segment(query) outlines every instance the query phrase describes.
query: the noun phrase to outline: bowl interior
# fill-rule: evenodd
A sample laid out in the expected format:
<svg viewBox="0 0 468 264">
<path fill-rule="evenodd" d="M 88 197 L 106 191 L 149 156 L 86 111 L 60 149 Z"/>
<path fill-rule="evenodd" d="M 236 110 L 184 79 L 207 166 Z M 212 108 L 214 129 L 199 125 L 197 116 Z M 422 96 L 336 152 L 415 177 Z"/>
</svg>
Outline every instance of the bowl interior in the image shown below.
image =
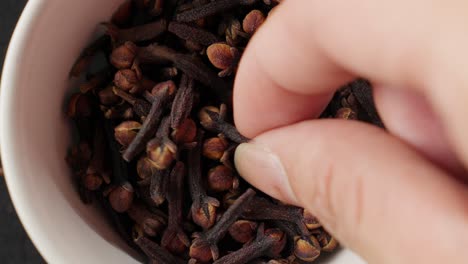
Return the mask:
<svg viewBox="0 0 468 264">
<path fill-rule="evenodd" d="M 99 22 L 106 21 L 122 0 L 88 0 L 74 1 L 52 0 L 30 0 L 15 31 L 7 56 L 3 73 L 2 92 L 0 107 L 0 128 L 1 150 L 8 187 L 18 214 L 29 235 L 45 259 L 52 263 L 138 263 L 138 259 L 134 253 L 118 236 L 97 208 L 84 205 L 80 200 L 72 182 L 71 174 L 64 160 L 67 149 L 70 144 L 70 125 L 63 113 L 64 100 L 73 84 L 68 78 L 69 70 L 82 49 L 94 36 Z M 321 263 L 363 263 L 354 254 L 347 250 L 342 250 Z"/>
</svg>

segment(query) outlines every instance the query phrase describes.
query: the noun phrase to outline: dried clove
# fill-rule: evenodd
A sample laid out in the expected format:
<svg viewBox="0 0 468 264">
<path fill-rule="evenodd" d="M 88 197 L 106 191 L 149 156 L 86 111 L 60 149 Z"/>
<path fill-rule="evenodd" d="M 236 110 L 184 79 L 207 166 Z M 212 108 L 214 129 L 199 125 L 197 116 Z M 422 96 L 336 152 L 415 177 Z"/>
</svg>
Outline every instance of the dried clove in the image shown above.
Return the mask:
<svg viewBox="0 0 468 264">
<path fill-rule="evenodd" d="M 182 122 L 179 126 L 175 128 L 171 134 L 171 138 L 173 139 L 175 143 L 180 144 L 188 144 L 194 142 L 196 137 L 197 129 L 195 122 L 191 119 L 186 119 L 182 121 Z"/>
<path fill-rule="evenodd" d="M 325 251 L 332 251 L 338 247 L 338 243 L 311 213 L 301 208 L 282 204 L 265 194 L 253 192 L 249 183 L 240 179 L 233 164 L 233 155 L 238 145 L 249 140 L 240 134 L 232 123 L 232 88 L 240 58 L 251 38 L 280 0 L 122 0 L 122 4 L 107 23 L 102 24 L 107 31 L 83 51 L 70 72 L 71 76 L 87 75 L 85 80 L 77 86 L 79 91 L 71 96 L 66 113 L 76 126 L 78 137 L 66 158 L 79 194 L 84 203 L 100 202 L 123 239 L 147 257 L 147 263 L 171 263 L 298 264 L 310 263 Z M 369 82 L 358 80 L 338 90 L 321 117 L 328 118 L 356 119 L 376 123 Z M 98 61 L 101 52 L 106 60 Z"/>
<path fill-rule="evenodd" d="M 258 197 L 253 199 L 252 200 L 242 215 L 245 219 L 254 220 L 279 220 L 291 222 L 295 224 L 300 231 L 302 235 L 308 235 L 309 232 L 303 220 L 303 210 L 302 208 L 286 205 L 275 204 L 267 200 L 268 199 Z M 262 208 L 262 210 L 258 210 L 258 208 Z"/>
<path fill-rule="evenodd" d="M 223 238 L 229 228 L 240 216 L 255 194 L 255 190 L 249 189 L 240 196 L 226 211 L 212 228 L 202 233 L 194 233 L 194 239 L 190 247 L 189 254 L 191 258 L 191 263 L 198 261 L 203 263 L 208 262 L 212 259 L 215 260 L 219 258 L 219 252 L 217 244 L 221 238 Z"/>
<path fill-rule="evenodd" d="M 182 227 L 183 203 L 183 181 L 185 173 L 185 165 L 181 162 L 177 162 L 173 169 L 169 178 L 169 187 L 167 199 L 169 204 L 169 211 L 168 226 L 162 237 L 161 245 L 166 248 L 171 252 L 177 254 L 181 254 L 185 251 L 186 247 L 190 246 L 190 242 Z"/>
<path fill-rule="evenodd" d="M 265 17 L 263 13 L 259 10 L 253 10 L 247 14 L 243 21 L 243 30 L 248 34 L 253 35 L 258 29 L 265 21 Z"/>
<path fill-rule="evenodd" d="M 245 220 L 239 220 L 232 224 L 232 225 L 229 229 L 229 233 L 232 238 L 236 241 L 243 244 L 247 243 L 251 241 L 255 238 L 255 232 L 257 229 L 258 225 L 256 222 Z"/>
<path fill-rule="evenodd" d="M 177 22 L 171 22 L 168 27 L 168 31 L 174 34 L 180 38 L 189 41 L 205 46 L 208 46 L 218 41 L 218 37 L 212 33 L 203 29 L 186 24 Z"/>
<path fill-rule="evenodd" d="M 135 227 L 133 231 L 133 237 L 134 241 L 145 254 L 150 257 L 150 259 L 156 263 L 179 264 L 185 263 L 183 261 L 178 259 L 171 254 L 163 248 L 158 245 L 154 242 L 144 236 L 143 233 L 139 227 Z"/>
<path fill-rule="evenodd" d="M 226 105 L 221 105 L 220 109 L 215 107 L 210 106 L 202 108 L 199 113 L 199 117 L 201 125 L 206 129 L 213 132 L 221 133 L 231 140 L 237 143 L 244 143 L 248 141 L 248 139 L 240 134 L 234 126 L 228 123 L 224 120 Z"/>
<path fill-rule="evenodd" d="M 217 43 L 210 45 L 207 49 L 207 55 L 210 62 L 217 68 L 223 70 L 217 75 L 220 77 L 225 77 L 230 75 L 236 71 L 239 61 L 241 56 L 239 51 L 235 48 L 223 43 Z"/>
<path fill-rule="evenodd" d="M 142 127 L 135 138 L 124 152 L 123 157 L 126 161 L 130 161 L 139 153 L 144 149 L 145 145 L 151 138 L 155 133 L 163 112 L 165 106 L 170 99 L 172 94 L 170 94 L 167 87 L 160 91 L 157 95 L 155 95 L 156 98 L 153 102 L 150 112 L 148 116 L 143 123 Z"/>
<path fill-rule="evenodd" d="M 282 231 L 278 229 L 270 229 L 264 230 L 264 226 L 262 223 L 258 229 L 257 238 L 252 243 L 238 250 L 223 257 L 218 260 L 214 261 L 214 264 L 239 264 L 246 263 L 252 260 L 262 256 L 278 257 L 283 249 L 286 241 L 284 235 Z"/>
<path fill-rule="evenodd" d="M 139 122 L 133 121 L 124 121 L 114 129 L 114 134 L 115 138 L 122 146 L 126 147 L 133 141 L 137 134 L 137 132 L 141 129 L 141 125 Z"/>
<path fill-rule="evenodd" d="M 188 156 L 188 168 L 190 176 L 189 179 L 189 187 L 193 203 L 191 209 L 192 218 L 195 223 L 205 229 L 205 230 L 213 226 L 216 219 L 216 208 L 220 206 L 219 201 L 214 198 L 208 196 L 203 185 L 201 162 L 201 146 L 204 133 L 200 132 L 197 138 L 197 146 L 189 151 Z"/>
<path fill-rule="evenodd" d="M 114 51 L 111 56 L 111 61 L 113 61 L 113 65 L 117 67 L 130 68 L 136 61 L 143 64 L 159 64 L 167 62 L 173 63 L 175 67 L 186 73 L 190 77 L 197 80 L 211 88 L 214 93 L 219 97 L 225 100 L 227 100 L 230 95 L 226 95 L 227 88 L 227 84 L 220 78 L 209 68 L 198 59 L 189 55 L 178 53 L 168 47 L 157 45 L 155 44 L 140 48 L 136 47 L 133 43 L 127 42 L 125 44 Z"/>
<path fill-rule="evenodd" d="M 133 219 L 141 228 L 145 235 L 152 237 L 157 236 L 164 229 L 167 224 L 167 217 L 163 213 L 158 211 L 157 213 L 148 211 L 143 204 L 138 203 L 134 203 L 127 211 L 127 213 L 131 219 Z"/>
<path fill-rule="evenodd" d="M 119 43 L 123 43 L 127 41 L 134 42 L 140 42 L 150 40 L 156 38 L 167 30 L 167 22 L 164 18 L 159 20 L 151 23 L 145 24 L 131 28 L 123 29 L 118 28 L 117 26 L 111 23 L 102 23 L 106 30 L 106 34 L 110 36 L 114 42 Z"/>
<path fill-rule="evenodd" d="M 185 74 L 182 76 L 180 85 L 175 97 L 172 107 L 171 116 L 171 128 L 175 129 L 179 127 L 183 121 L 187 119 L 191 113 L 194 102 L 194 80 Z"/>
<path fill-rule="evenodd" d="M 311 236 L 306 239 L 299 237 L 299 236 L 295 238 L 295 244 L 294 255 L 299 259 L 306 262 L 312 262 L 317 259 L 320 255 L 321 247 L 318 240 L 313 236 Z"/>
<path fill-rule="evenodd" d="M 209 190 L 215 192 L 222 192 L 238 188 L 239 184 L 238 179 L 234 175 L 233 171 L 229 168 L 224 165 L 220 165 L 211 169 L 208 173 L 208 182 Z"/>
<path fill-rule="evenodd" d="M 199 7 L 194 8 L 183 12 L 176 15 L 176 20 L 180 22 L 190 22 L 228 10 L 240 5 L 251 5 L 257 2 L 257 0 L 216 0 L 208 3 Z"/>
<path fill-rule="evenodd" d="M 145 100 L 136 98 L 129 94 L 118 88 L 114 87 L 113 90 L 114 94 L 121 98 L 127 102 L 131 105 L 132 105 L 133 110 L 139 117 L 144 118 L 148 115 L 151 109 L 151 105 L 147 102 Z"/>
<path fill-rule="evenodd" d="M 227 140 L 223 137 L 222 136 L 218 136 L 218 137 L 211 138 L 206 140 L 203 145 L 203 156 L 210 159 L 215 160 L 219 160 L 222 158 L 229 146 L 229 144 Z"/>
</svg>

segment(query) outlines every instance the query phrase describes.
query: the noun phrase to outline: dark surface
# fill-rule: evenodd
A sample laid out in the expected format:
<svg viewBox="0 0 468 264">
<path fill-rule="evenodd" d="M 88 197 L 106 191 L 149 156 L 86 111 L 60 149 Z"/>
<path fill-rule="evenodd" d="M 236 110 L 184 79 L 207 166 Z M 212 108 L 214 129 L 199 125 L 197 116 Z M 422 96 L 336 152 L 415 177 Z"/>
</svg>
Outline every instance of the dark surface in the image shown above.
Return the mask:
<svg viewBox="0 0 468 264">
<path fill-rule="evenodd" d="M 25 232 L 16 214 L 7 190 L 4 177 L 0 177 L 0 259 L 0 263 L 11 264 L 34 263 L 45 263 L 39 254 Z M 15 25 L 24 6 L 27 0 L 0 0 L 0 69 L 3 68 L 3 64 L 4 58 L 9 41 Z"/>
</svg>

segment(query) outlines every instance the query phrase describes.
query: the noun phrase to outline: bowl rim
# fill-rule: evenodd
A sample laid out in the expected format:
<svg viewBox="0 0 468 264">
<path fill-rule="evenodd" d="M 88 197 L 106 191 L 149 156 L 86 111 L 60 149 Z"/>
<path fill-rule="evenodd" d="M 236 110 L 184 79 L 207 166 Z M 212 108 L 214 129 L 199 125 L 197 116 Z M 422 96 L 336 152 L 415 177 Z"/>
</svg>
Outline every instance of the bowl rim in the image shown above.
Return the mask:
<svg viewBox="0 0 468 264">
<path fill-rule="evenodd" d="M 44 2 L 43 0 L 28 0 L 19 18 L 14 30 L 6 52 L 1 78 L 0 85 L 0 153 L 10 153 L 14 147 L 10 139 L 10 135 L 5 128 L 9 126 L 13 121 L 11 116 L 12 102 L 16 91 L 12 88 L 17 86 L 18 71 L 22 64 L 17 62 L 22 59 L 22 55 L 28 44 L 27 41 L 30 36 L 30 33 L 42 10 Z M 2 162 L 4 173 L 5 182 L 13 205 L 20 221 L 26 232 L 41 256 L 45 259 L 47 255 L 43 253 L 47 250 L 38 242 L 39 234 L 34 230 L 38 230 L 34 227 L 33 219 L 27 216 L 27 204 L 23 201 L 21 195 L 13 195 L 19 193 L 21 188 L 16 179 L 13 175 L 18 175 L 15 172 L 15 166 L 10 166 L 13 161 L 10 155 L 2 155 Z"/>
</svg>

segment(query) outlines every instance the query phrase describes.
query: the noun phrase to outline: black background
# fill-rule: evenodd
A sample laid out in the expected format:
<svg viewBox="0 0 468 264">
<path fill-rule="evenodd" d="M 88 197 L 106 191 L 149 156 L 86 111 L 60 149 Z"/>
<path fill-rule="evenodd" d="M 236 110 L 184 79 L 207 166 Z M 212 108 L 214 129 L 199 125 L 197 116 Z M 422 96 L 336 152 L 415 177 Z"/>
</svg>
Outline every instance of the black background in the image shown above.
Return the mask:
<svg viewBox="0 0 468 264">
<path fill-rule="evenodd" d="M 39 254 L 25 232 L 16 214 L 13 206 L 9 197 L 4 178 L 0 176 L 0 263 L 12 264 L 33 263 L 45 263 Z M 0 0 L 0 69 L 3 69 L 3 62 L 10 38 L 16 23 L 27 0 Z"/>
</svg>

